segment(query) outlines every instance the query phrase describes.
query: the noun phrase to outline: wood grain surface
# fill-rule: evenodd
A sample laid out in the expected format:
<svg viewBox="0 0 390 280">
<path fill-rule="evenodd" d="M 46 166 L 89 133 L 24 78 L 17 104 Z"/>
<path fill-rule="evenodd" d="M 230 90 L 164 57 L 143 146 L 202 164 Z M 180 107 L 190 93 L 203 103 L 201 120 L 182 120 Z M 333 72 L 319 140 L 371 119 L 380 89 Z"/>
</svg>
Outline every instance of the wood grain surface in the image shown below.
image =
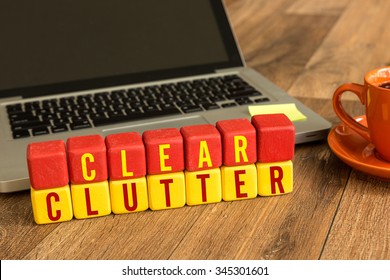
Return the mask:
<svg viewBox="0 0 390 280">
<path fill-rule="evenodd" d="M 46 225 L 36 225 L 33 219 L 29 192 L 0 195 L 0 259 L 304 259 L 390 259 L 390 231 L 389 227 L 390 207 L 390 184 L 351 169 L 333 154 L 325 140 L 297 146 L 294 159 L 294 190 L 291 194 L 275 197 L 259 197 L 251 200 L 227 202 L 168 210 L 117 215 Z M 339 122 L 332 109 L 331 98 L 336 87 L 347 82 L 362 82 L 364 73 L 373 68 L 380 67 L 390 62 L 390 53 L 386 49 L 390 42 L 390 32 L 385 32 L 390 8 L 390 1 L 382 0 L 323 0 L 319 1 L 299 0 L 230 0 L 226 2 L 230 18 L 247 64 L 293 95 L 334 124 Z M 350 113 L 357 115 L 363 114 L 362 106 L 353 96 L 347 97 L 344 105 Z"/>
</svg>

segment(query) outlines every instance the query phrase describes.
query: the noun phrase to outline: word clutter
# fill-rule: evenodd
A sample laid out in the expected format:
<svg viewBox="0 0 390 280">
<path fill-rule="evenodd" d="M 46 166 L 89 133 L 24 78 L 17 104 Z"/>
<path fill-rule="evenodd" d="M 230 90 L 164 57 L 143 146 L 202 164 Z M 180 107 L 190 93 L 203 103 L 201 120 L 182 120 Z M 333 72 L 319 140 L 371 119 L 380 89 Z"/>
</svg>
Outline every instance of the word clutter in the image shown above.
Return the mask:
<svg viewBox="0 0 390 280">
<path fill-rule="evenodd" d="M 291 192 L 293 187 L 292 159 L 294 155 L 295 126 L 284 114 L 254 115 L 251 120 L 245 119 L 238 119 L 219 121 L 215 126 L 210 124 L 204 125 L 184 126 L 180 130 L 172 128 L 145 131 L 142 136 L 134 131 L 110 135 L 104 138 L 99 135 L 89 135 L 68 138 L 66 144 L 61 140 L 33 143 L 29 144 L 27 150 L 27 160 L 31 186 L 31 198 L 35 222 L 39 224 L 68 221 L 74 218 L 81 219 L 107 215 L 111 213 L 119 214 L 143 211 L 147 209 L 156 210 L 175 208 L 191 205 L 197 205 L 254 198 L 258 196 L 272 196 Z"/>
</svg>

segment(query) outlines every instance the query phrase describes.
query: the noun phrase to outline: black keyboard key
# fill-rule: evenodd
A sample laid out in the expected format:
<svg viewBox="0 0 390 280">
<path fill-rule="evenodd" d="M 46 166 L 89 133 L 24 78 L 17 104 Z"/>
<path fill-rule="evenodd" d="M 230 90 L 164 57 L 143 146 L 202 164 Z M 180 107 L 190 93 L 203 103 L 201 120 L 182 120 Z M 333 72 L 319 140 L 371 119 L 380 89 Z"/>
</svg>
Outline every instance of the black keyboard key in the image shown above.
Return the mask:
<svg viewBox="0 0 390 280">
<path fill-rule="evenodd" d="M 127 91 L 123 89 L 124 90 L 115 90 L 111 92 L 111 96 L 113 99 L 117 99 L 126 98 L 127 96 Z"/>
<path fill-rule="evenodd" d="M 79 119 L 81 120 L 77 120 L 73 122 L 69 125 L 72 130 L 76 130 L 88 128 L 92 127 L 89 121 L 87 120 Z"/>
<path fill-rule="evenodd" d="M 64 123 L 58 123 L 60 124 L 53 125 L 51 128 L 52 133 L 56 133 L 68 131 L 68 128 L 66 124 Z"/>
<path fill-rule="evenodd" d="M 185 101 L 181 101 L 175 102 L 176 105 L 181 108 L 184 107 L 195 105 L 189 100 L 183 100 Z"/>
<path fill-rule="evenodd" d="M 139 108 L 145 105 L 143 101 L 134 101 L 136 102 L 132 102 L 126 103 L 127 107 L 132 108 Z"/>
<path fill-rule="evenodd" d="M 47 107 L 49 108 L 36 109 L 35 111 L 35 115 L 38 116 L 40 115 L 52 113 L 57 111 L 57 108 L 51 108 Z"/>
<path fill-rule="evenodd" d="M 261 103 L 270 101 L 270 99 L 266 97 L 261 97 L 263 98 L 258 98 L 254 100 L 256 104 L 257 103 Z"/>
<path fill-rule="evenodd" d="M 95 112 L 97 113 L 92 113 L 91 112 L 90 117 L 93 121 L 93 119 L 103 118 L 107 118 L 105 113 Z"/>
<path fill-rule="evenodd" d="M 103 115 L 99 115 L 101 116 L 95 116 L 91 117 L 92 122 L 94 125 L 95 126 L 99 126 L 109 124 L 109 118 Z"/>
<path fill-rule="evenodd" d="M 24 110 L 22 110 L 22 106 L 19 102 L 18 104 L 7 105 L 6 108 L 8 113 L 16 112 L 20 112 Z"/>
<path fill-rule="evenodd" d="M 176 109 L 177 113 L 181 113 L 180 112 L 175 106 L 175 105 L 168 103 L 162 103 L 158 105 L 160 106 L 158 107 L 162 108 L 160 109 L 164 111 L 165 110 Z"/>
<path fill-rule="evenodd" d="M 146 117 L 141 113 L 134 113 L 130 115 L 116 116 L 108 118 L 100 117 L 102 118 L 96 118 L 92 120 L 95 127 L 114 124 L 124 122 L 131 120 L 135 120 L 140 119 Z"/>
<path fill-rule="evenodd" d="M 33 102 L 29 102 L 24 104 L 25 110 L 26 111 L 30 111 L 41 108 L 40 106 L 40 102 L 39 101 L 35 101 Z"/>
<path fill-rule="evenodd" d="M 251 104 L 254 102 L 252 100 L 247 97 L 243 97 L 245 98 L 239 98 L 234 100 L 240 105 L 244 105 Z"/>
<path fill-rule="evenodd" d="M 210 103 L 201 103 L 201 106 L 206 110 L 211 110 L 218 109 L 220 108 L 217 104 L 213 102 L 208 102 Z"/>
<path fill-rule="evenodd" d="M 109 119 L 110 118 L 118 118 L 125 117 L 125 113 L 124 113 L 121 111 L 112 111 L 108 112 Z"/>
<path fill-rule="evenodd" d="M 162 96 L 161 101 L 165 103 L 172 104 L 176 101 L 178 100 L 174 97 L 169 95 L 167 95 L 163 97 Z"/>
<path fill-rule="evenodd" d="M 49 131 L 47 127 L 48 126 L 40 126 L 32 128 L 32 132 L 33 136 L 44 135 L 49 133 Z"/>
<path fill-rule="evenodd" d="M 77 110 L 77 113 L 78 115 L 83 117 L 90 114 L 91 113 L 91 109 L 81 109 Z"/>
<path fill-rule="evenodd" d="M 76 101 L 74 97 L 63 97 L 65 98 L 60 98 L 59 101 L 59 105 L 62 106 L 66 106 L 73 105 L 77 102 Z"/>
<path fill-rule="evenodd" d="M 11 122 L 26 120 L 28 121 L 29 120 L 35 118 L 34 114 L 31 112 L 13 112 L 8 115 Z"/>
<path fill-rule="evenodd" d="M 13 138 L 16 139 L 30 137 L 30 134 L 28 130 L 26 129 L 19 129 L 21 130 L 17 130 L 13 132 Z"/>
<path fill-rule="evenodd" d="M 23 122 L 16 123 L 11 125 L 12 130 L 16 130 L 32 128 L 37 127 L 44 126 L 48 127 L 46 126 L 50 125 L 50 122 L 48 121 L 42 121 L 38 119 L 36 120 L 35 120 Z"/>
<path fill-rule="evenodd" d="M 158 111 L 155 115 L 161 116 L 174 115 L 180 115 L 182 114 L 179 109 L 178 110 L 174 105 L 170 106 L 162 107 L 162 110 Z"/>
<path fill-rule="evenodd" d="M 93 96 L 91 94 L 88 94 L 84 95 L 80 95 L 76 97 L 76 99 L 78 103 L 79 104 L 83 104 L 88 103 L 93 101 L 92 98 Z"/>
<path fill-rule="evenodd" d="M 77 110 L 74 110 L 72 111 L 63 112 L 59 113 L 61 119 L 66 120 L 67 122 L 68 118 L 71 118 L 77 116 L 76 111 Z"/>
<path fill-rule="evenodd" d="M 160 110 L 157 106 L 158 105 L 151 105 L 143 107 L 143 110 L 146 115 L 150 113 L 151 114 L 157 113 L 161 111 Z"/>
<path fill-rule="evenodd" d="M 182 106 L 181 108 L 184 113 L 191 113 L 196 112 L 203 111 L 203 110 L 200 106 L 196 105 L 184 105 L 186 106 Z"/>
<path fill-rule="evenodd" d="M 234 99 L 238 98 L 256 96 L 261 95 L 261 93 L 250 87 L 246 88 L 240 89 L 232 89 L 230 93 L 226 96 L 230 99 Z"/>
<path fill-rule="evenodd" d="M 42 106 L 40 107 L 45 108 L 54 108 L 58 107 L 58 104 L 56 99 L 49 99 L 51 100 L 46 100 L 42 101 Z"/>
<path fill-rule="evenodd" d="M 225 108 L 237 106 L 238 105 L 234 102 L 229 102 L 231 103 L 227 103 L 220 105 L 224 108 Z"/>
</svg>

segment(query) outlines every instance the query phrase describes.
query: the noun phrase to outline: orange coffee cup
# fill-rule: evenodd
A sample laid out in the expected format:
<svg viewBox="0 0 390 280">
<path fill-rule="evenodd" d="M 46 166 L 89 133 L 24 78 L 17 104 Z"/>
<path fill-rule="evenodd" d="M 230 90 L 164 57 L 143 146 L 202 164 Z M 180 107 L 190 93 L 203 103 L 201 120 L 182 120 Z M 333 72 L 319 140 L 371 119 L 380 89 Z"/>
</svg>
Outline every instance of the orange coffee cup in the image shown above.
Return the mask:
<svg viewBox="0 0 390 280">
<path fill-rule="evenodd" d="M 335 92 L 333 96 L 333 107 L 335 112 L 345 125 L 352 129 L 368 141 L 374 144 L 376 151 L 379 153 L 380 157 L 387 161 L 390 161 L 390 67 L 383 67 L 385 68 L 376 69 L 367 73 L 364 78 L 364 85 L 352 83 L 340 86 Z M 342 105 L 341 100 L 342 94 L 347 91 L 356 94 L 365 108 L 367 123 L 367 127 L 364 126 L 355 121 L 345 110 Z"/>
</svg>

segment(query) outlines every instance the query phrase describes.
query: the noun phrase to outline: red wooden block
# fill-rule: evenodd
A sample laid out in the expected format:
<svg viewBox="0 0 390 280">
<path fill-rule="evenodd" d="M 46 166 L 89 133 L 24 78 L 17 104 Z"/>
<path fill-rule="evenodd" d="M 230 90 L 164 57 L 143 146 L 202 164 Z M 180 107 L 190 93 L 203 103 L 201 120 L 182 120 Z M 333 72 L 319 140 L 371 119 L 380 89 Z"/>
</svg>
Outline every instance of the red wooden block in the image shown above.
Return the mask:
<svg viewBox="0 0 390 280">
<path fill-rule="evenodd" d="M 222 137 L 223 157 L 223 164 L 227 166 L 231 166 L 244 165 L 255 163 L 257 159 L 256 130 L 249 120 L 245 118 L 238 119 L 218 121 L 216 124 L 217 129 L 220 131 Z"/>
<path fill-rule="evenodd" d="M 80 136 L 68 138 L 67 143 L 68 153 L 68 157 L 70 180 L 72 184 L 81 184 L 105 181 L 108 179 L 107 171 L 107 167 L 106 146 L 103 137 L 99 135 L 89 135 L 85 136 Z"/>
<path fill-rule="evenodd" d="M 257 147 L 258 161 L 263 163 L 270 162 L 276 162 L 285 161 L 293 159 L 294 154 L 295 134 L 295 127 L 285 114 L 270 114 L 268 115 L 257 115 L 252 117 L 252 122 L 257 132 Z"/>
<path fill-rule="evenodd" d="M 145 148 L 140 134 L 136 132 L 129 132 L 127 133 L 123 133 L 108 135 L 105 140 L 107 149 L 108 168 L 108 172 L 110 180 L 119 180 L 142 177 L 146 175 L 146 163 Z"/>
<path fill-rule="evenodd" d="M 220 167 L 222 164 L 222 151 L 221 136 L 216 127 L 210 124 L 201 125 L 187 126 L 181 128 L 181 132 L 183 136 L 185 153 L 185 163 L 187 171 L 195 171 L 208 169 Z"/>
<path fill-rule="evenodd" d="M 64 141 L 60 140 L 34 143 L 30 143 L 27 148 L 27 158 L 28 168 L 31 185 L 36 190 L 61 187 L 69 184 L 69 180 L 67 160 L 66 150 Z"/>
<path fill-rule="evenodd" d="M 143 132 L 143 140 L 145 145 L 147 165 L 147 172 L 149 175 L 154 174 L 159 174 L 171 172 L 184 171 L 184 162 L 183 139 L 178 129 L 174 128 L 167 128 L 165 129 L 151 130 Z"/>
</svg>

